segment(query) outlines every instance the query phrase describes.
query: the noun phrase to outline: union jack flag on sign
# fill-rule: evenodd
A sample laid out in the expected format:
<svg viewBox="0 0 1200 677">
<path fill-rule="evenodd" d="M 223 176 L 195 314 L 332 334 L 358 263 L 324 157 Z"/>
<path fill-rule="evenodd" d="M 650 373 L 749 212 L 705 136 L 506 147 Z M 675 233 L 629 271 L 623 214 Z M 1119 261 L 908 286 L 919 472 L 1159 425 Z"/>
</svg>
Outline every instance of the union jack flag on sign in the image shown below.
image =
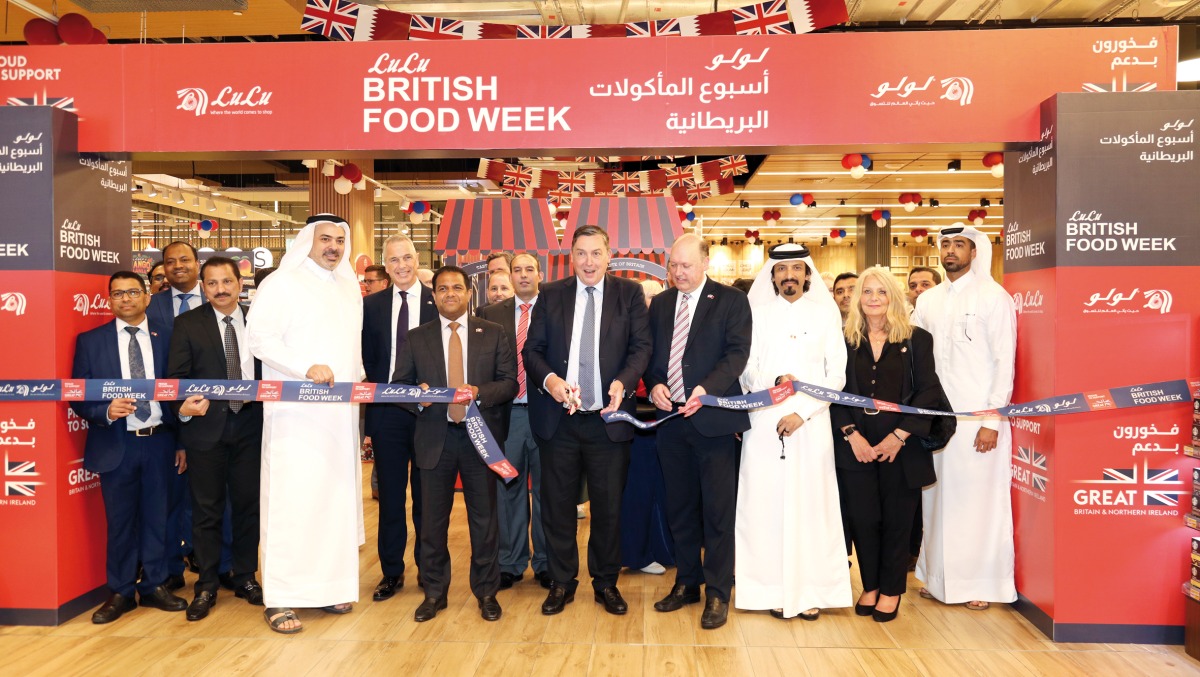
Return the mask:
<svg viewBox="0 0 1200 677">
<path fill-rule="evenodd" d="M 1114 75 L 1110 83 L 1082 83 L 1082 91 L 1087 92 L 1099 93 L 1118 92 L 1140 92 L 1157 90 L 1157 83 L 1153 82 L 1129 83 L 1126 76 L 1123 72 L 1119 83 L 1115 75 Z"/>
<path fill-rule="evenodd" d="M 671 36 L 682 36 L 679 19 L 666 19 L 664 20 L 653 20 L 640 22 L 626 23 L 626 37 L 648 37 Z"/>
<path fill-rule="evenodd" d="M 359 4 L 348 0 L 307 0 L 301 28 L 334 40 L 353 41 L 359 9 Z"/>
<path fill-rule="evenodd" d="M 413 15 L 411 20 L 409 36 L 409 40 L 462 40 L 464 36 L 464 22 L 460 20 L 418 15 Z"/>
<path fill-rule="evenodd" d="M 7 100 L 7 105 L 12 106 L 48 106 L 62 109 L 69 112 L 77 112 L 74 103 L 74 97 L 49 97 L 44 90 L 40 98 L 37 94 L 30 98 L 10 97 Z"/>
<path fill-rule="evenodd" d="M 788 13 L 786 0 L 774 0 L 765 3 L 743 7 L 732 10 L 735 33 L 739 35 L 773 35 L 794 34 L 795 32 Z"/>
<path fill-rule="evenodd" d="M 517 25 L 516 39 L 538 39 L 571 38 L 571 26 L 522 25 Z"/>
<path fill-rule="evenodd" d="M 33 481 L 29 478 L 35 478 L 40 475 L 36 470 L 36 461 L 11 461 L 6 453 L 5 458 L 5 496 L 35 496 L 36 492 L 35 487 L 43 484 L 43 482 Z"/>
<path fill-rule="evenodd" d="M 1142 504 L 1146 506 L 1159 506 L 1174 507 L 1178 505 L 1178 498 L 1184 491 L 1165 489 L 1170 486 L 1181 490 L 1183 486 L 1177 469 L 1151 469 L 1146 461 L 1141 468 L 1104 468 L 1100 480 L 1076 480 L 1078 484 L 1132 485 L 1130 491 L 1141 490 L 1143 499 Z M 1143 480 L 1138 482 L 1140 474 Z"/>
</svg>

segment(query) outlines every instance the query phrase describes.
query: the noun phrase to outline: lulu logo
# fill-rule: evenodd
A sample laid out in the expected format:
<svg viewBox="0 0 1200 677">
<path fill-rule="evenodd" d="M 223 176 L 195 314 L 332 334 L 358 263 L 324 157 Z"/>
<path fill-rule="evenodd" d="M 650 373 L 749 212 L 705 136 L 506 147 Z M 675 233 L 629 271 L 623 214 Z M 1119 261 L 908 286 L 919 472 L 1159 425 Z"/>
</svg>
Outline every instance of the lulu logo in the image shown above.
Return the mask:
<svg viewBox="0 0 1200 677">
<path fill-rule="evenodd" d="M 73 310 L 84 316 L 107 315 L 111 315 L 111 307 L 107 298 L 97 294 L 91 297 L 86 294 L 80 293 L 76 293 L 73 297 Z"/>
<path fill-rule="evenodd" d="M 1118 293 L 1116 288 L 1112 288 L 1106 294 L 1094 293 L 1083 304 L 1085 313 L 1137 314 L 1145 310 L 1156 311 L 1160 314 L 1166 314 L 1170 312 L 1173 304 L 1173 296 L 1171 291 L 1164 289 L 1150 289 L 1143 291 L 1138 288 L 1126 293 Z"/>
<path fill-rule="evenodd" d="M 970 78 L 958 77 L 939 78 L 931 74 L 923 83 L 918 79 L 910 82 L 908 76 L 904 76 L 895 86 L 890 81 L 881 83 L 870 97 L 877 100 L 870 105 L 930 106 L 936 104 L 938 100 L 944 100 L 964 106 L 971 105 L 974 94 L 974 83 Z M 938 94 L 938 90 L 925 94 L 936 83 L 940 88 L 940 96 L 933 98 L 932 94 Z"/>
<path fill-rule="evenodd" d="M 256 85 L 245 91 L 238 91 L 229 86 L 224 87 L 220 90 L 215 98 L 211 98 L 206 90 L 202 88 L 184 88 L 176 91 L 179 103 L 175 109 L 190 112 L 197 116 L 209 114 L 210 108 L 221 110 L 211 111 L 213 114 L 224 113 L 226 109 L 253 109 L 267 106 L 273 93 Z"/>
<path fill-rule="evenodd" d="M 1043 307 L 1044 299 L 1040 290 L 1033 290 L 1024 292 L 1014 292 L 1012 296 L 1014 303 L 1015 309 L 1018 314 L 1039 314 L 1043 313 Z"/>
<path fill-rule="evenodd" d="M 18 317 L 25 314 L 27 306 L 27 300 L 23 293 L 17 292 L 5 292 L 0 294 L 0 311 L 11 312 Z"/>
</svg>

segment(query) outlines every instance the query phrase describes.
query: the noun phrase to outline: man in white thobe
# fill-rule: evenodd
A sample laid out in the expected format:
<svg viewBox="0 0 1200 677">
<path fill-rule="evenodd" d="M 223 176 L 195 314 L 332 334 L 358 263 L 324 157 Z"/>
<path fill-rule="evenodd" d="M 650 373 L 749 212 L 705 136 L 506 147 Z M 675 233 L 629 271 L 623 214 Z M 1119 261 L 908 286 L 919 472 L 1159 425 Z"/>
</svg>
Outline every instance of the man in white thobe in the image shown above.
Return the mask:
<svg viewBox="0 0 1200 677">
<path fill-rule="evenodd" d="M 261 542 L 264 600 L 270 628 L 289 635 L 302 629 L 292 608 L 319 608 L 330 613 L 347 613 L 358 596 L 358 546 L 364 542 L 358 438 L 358 405 L 346 403 L 300 402 L 264 402 L 261 484 Z M 258 291 L 252 312 L 248 314 L 247 343 L 253 355 L 261 360 L 264 381 L 307 381 L 317 385 L 359 381 L 362 373 L 361 354 L 362 301 L 357 279 L 349 263 L 349 230 L 345 221 L 330 214 L 311 216 L 277 269 Z"/>
<path fill-rule="evenodd" d="M 1010 490 L 1011 474 L 1011 433 L 1008 421 L 998 416 L 959 418 L 956 433 L 944 449 L 932 454 L 938 481 L 923 491 L 924 543 L 915 574 L 925 585 L 921 593 L 945 603 L 965 603 L 974 610 L 986 609 L 989 602 L 1015 602 L 1013 529 Z M 957 225 L 942 230 L 939 237 L 942 264 L 947 273 L 946 280 L 918 297 L 912 322 L 933 334 L 936 371 L 954 411 L 979 411 L 1008 406 L 1013 389 L 1016 337 L 1015 309 L 1010 295 L 991 277 L 991 244 L 987 236 L 974 228 Z"/>
<path fill-rule="evenodd" d="M 735 608 L 770 611 L 776 618 L 800 617 L 816 621 L 821 608 L 850 607 L 852 597 L 834 461 L 834 446 L 827 404 L 798 392 L 782 402 L 749 412 L 751 429 L 744 433 L 736 513 L 737 574 Z M 793 379 L 838 390 L 844 385 L 847 354 L 839 310 L 817 272 L 807 249 L 801 245 L 785 244 L 774 247 L 748 294 L 753 314 L 753 336 L 749 360 L 740 381 L 747 391 L 759 391 Z"/>
</svg>

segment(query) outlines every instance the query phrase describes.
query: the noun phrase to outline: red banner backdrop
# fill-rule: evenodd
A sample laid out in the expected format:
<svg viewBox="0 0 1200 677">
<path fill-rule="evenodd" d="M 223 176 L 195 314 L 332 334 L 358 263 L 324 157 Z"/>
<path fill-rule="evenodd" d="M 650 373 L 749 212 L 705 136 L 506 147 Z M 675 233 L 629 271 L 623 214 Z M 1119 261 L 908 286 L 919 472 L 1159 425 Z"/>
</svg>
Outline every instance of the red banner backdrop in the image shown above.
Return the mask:
<svg viewBox="0 0 1200 677">
<path fill-rule="evenodd" d="M 1016 142 L 1036 139 L 1039 103 L 1056 92 L 1173 90 L 1175 84 L 1177 27 L 820 34 L 799 36 L 735 36 L 625 40 L 555 40 L 394 43 L 311 43 L 0 47 L 0 99 L 11 104 L 50 104 L 79 111 L 81 150 L 140 152 L 244 152 L 396 149 L 397 153 L 440 151 L 470 155 L 485 150 L 623 148 L 634 149 L 747 149 L 813 145 Z"/>
</svg>

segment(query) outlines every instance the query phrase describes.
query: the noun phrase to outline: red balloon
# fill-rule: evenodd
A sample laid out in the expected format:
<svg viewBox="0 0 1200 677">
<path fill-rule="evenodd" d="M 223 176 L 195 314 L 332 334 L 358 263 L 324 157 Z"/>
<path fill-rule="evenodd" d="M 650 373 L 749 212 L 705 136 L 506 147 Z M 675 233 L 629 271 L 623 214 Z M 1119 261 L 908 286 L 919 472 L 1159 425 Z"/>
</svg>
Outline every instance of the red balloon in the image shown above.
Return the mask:
<svg viewBox="0 0 1200 677">
<path fill-rule="evenodd" d="M 779 220 L 782 216 L 780 211 L 776 210 L 772 212 L 772 216 L 775 220 Z"/>
<path fill-rule="evenodd" d="M 987 211 L 983 209 L 981 209 L 977 211 L 977 217 L 982 219 L 986 219 L 987 217 Z"/>
<path fill-rule="evenodd" d="M 871 215 L 873 220 L 877 221 L 883 218 L 883 214 L 881 208 L 873 210 Z"/>
<path fill-rule="evenodd" d="M 906 204 L 913 201 L 911 193 L 900 193 L 898 200 L 900 204 Z"/>
<path fill-rule="evenodd" d="M 686 221 L 687 214 L 685 212 L 681 211 L 677 211 L 677 215 L 679 220 L 682 221 Z"/>
<path fill-rule="evenodd" d="M 343 166 L 341 175 L 349 179 L 352 183 L 356 183 L 363 178 L 363 171 L 355 164 L 351 163 Z"/>
<path fill-rule="evenodd" d="M 910 196 L 912 203 L 920 203 L 922 200 L 922 196 L 918 193 L 911 193 Z"/>
<path fill-rule="evenodd" d="M 969 221 L 974 221 L 976 218 L 979 210 L 974 210 L 974 209 L 969 211 L 967 219 Z"/>
<path fill-rule="evenodd" d="M 772 218 L 773 212 L 768 210 L 763 212 L 762 217 L 764 221 L 770 220 Z"/>
<path fill-rule="evenodd" d="M 837 238 L 841 236 L 838 229 L 831 229 L 829 237 L 833 238 Z"/>
<path fill-rule="evenodd" d="M 75 13 L 69 13 L 60 17 L 57 29 L 58 34 L 65 43 L 75 45 L 88 44 L 93 40 L 94 28 L 89 20 L 81 14 Z"/>
<path fill-rule="evenodd" d="M 989 168 L 995 165 L 1003 163 L 1003 154 L 999 152 L 989 152 L 982 157 L 982 165 Z"/>
<path fill-rule="evenodd" d="M 862 155 L 857 153 L 853 154 L 848 154 L 844 156 L 842 161 L 843 167 L 849 169 L 863 164 Z"/>
<path fill-rule="evenodd" d="M 101 30 L 97 28 L 93 28 L 93 35 L 91 40 L 88 44 L 108 44 L 108 38 Z"/>
<path fill-rule="evenodd" d="M 802 194 L 802 200 L 804 204 L 808 205 L 812 205 L 815 201 L 813 195 L 808 193 Z"/>
<path fill-rule="evenodd" d="M 23 34 L 26 42 L 30 45 L 56 45 L 61 42 L 55 25 L 47 20 L 39 18 L 34 18 L 26 23 L 23 30 Z"/>
</svg>

